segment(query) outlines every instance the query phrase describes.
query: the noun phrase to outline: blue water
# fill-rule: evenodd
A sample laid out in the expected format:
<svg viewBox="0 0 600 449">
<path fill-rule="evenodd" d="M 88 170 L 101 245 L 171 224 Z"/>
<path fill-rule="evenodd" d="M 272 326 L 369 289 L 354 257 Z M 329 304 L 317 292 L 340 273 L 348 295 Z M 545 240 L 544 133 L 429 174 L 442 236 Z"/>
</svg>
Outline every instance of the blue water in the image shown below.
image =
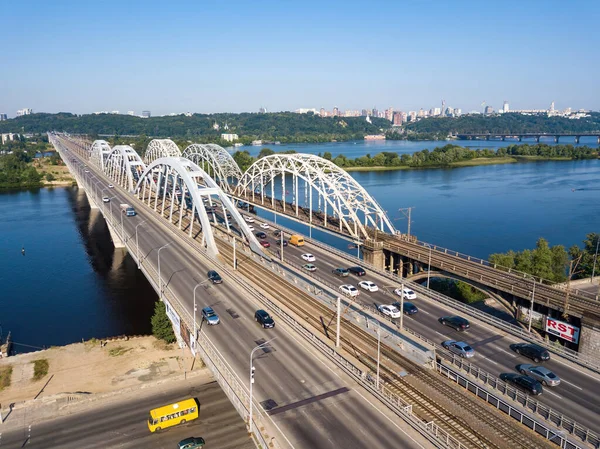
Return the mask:
<svg viewBox="0 0 600 449">
<path fill-rule="evenodd" d="M 0 323 L 4 337 L 11 330 L 17 352 L 26 352 L 39 347 L 64 344 L 89 338 L 128 334 L 149 334 L 150 320 L 156 295 L 130 257 L 112 246 L 105 223 L 95 211 L 91 211 L 83 193 L 75 188 L 55 188 L 0 193 Z M 20 250 L 25 247 L 25 256 Z"/>
</svg>

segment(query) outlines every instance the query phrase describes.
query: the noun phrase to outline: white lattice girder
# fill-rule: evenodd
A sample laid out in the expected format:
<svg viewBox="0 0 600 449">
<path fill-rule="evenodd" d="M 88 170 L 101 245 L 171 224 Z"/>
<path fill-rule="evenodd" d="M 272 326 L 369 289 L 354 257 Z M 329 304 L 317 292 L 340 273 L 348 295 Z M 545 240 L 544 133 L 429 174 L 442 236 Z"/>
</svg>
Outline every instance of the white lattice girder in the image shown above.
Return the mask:
<svg viewBox="0 0 600 449">
<path fill-rule="evenodd" d="M 97 140 L 92 143 L 90 149 L 90 159 L 93 164 L 98 167 L 102 170 L 104 170 L 104 165 L 107 158 L 112 150 L 109 144 L 104 140 Z"/>
<path fill-rule="evenodd" d="M 145 154 L 144 158 L 144 162 L 148 165 L 158 158 L 167 157 L 181 157 L 181 152 L 179 148 L 172 140 L 168 139 L 153 139 L 148 145 Z"/>
<path fill-rule="evenodd" d="M 330 161 L 315 155 L 307 154 L 275 154 L 260 159 L 253 163 L 244 174 L 238 184 L 236 192 L 243 193 L 251 193 L 253 186 L 263 188 L 284 173 L 303 179 L 310 187 L 315 189 L 333 210 L 351 235 L 357 238 L 365 238 L 369 236 L 357 213 L 362 212 L 365 217 L 365 221 L 374 227 L 394 234 L 395 230 L 385 212 L 380 206 L 360 184 L 345 171 Z M 354 225 L 358 227 L 360 235 L 355 235 Z"/>
<path fill-rule="evenodd" d="M 148 187 L 156 189 L 156 185 L 161 185 L 154 177 L 162 173 L 169 175 L 176 175 L 183 183 L 181 195 L 184 199 L 187 190 L 198 213 L 208 251 L 213 257 L 219 253 L 215 243 L 209 218 L 202 198 L 212 195 L 217 195 L 220 201 L 239 228 L 254 252 L 270 260 L 237 209 L 216 182 L 198 165 L 188 159 L 181 157 L 166 157 L 157 159 L 147 166 L 133 191 L 138 193 L 144 182 L 152 184 Z"/>
<path fill-rule="evenodd" d="M 231 155 L 225 149 L 218 145 L 214 144 L 191 144 L 183 151 L 183 156 L 195 163 L 204 168 L 206 163 L 210 168 L 214 180 L 218 182 L 221 188 L 227 192 L 231 192 L 234 188 L 230 182 L 231 181 L 235 187 L 242 176 L 241 170 Z"/>
<path fill-rule="evenodd" d="M 104 168 L 104 172 L 112 179 L 124 185 L 130 192 L 134 192 L 134 187 L 137 181 L 146 168 L 138 153 L 131 147 L 127 145 L 117 145 L 112 150 L 105 161 Z"/>
</svg>

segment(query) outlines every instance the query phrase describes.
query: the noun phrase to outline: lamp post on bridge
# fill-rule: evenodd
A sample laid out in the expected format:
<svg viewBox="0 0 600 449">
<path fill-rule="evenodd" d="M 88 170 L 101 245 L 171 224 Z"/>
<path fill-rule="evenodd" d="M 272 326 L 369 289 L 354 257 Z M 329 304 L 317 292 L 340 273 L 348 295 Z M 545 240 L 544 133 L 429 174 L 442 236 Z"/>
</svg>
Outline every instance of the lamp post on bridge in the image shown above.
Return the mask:
<svg viewBox="0 0 600 449">
<path fill-rule="evenodd" d="M 430 287 L 430 271 L 431 265 L 432 249 L 431 245 L 427 243 L 423 243 L 423 245 L 428 247 L 429 249 L 428 269 L 427 274 L 427 289 L 431 288 Z"/>
<path fill-rule="evenodd" d="M 161 274 L 160 255 L 160 251 L 165 248 L 169 246 L 173 242 L 169 242 L 158 249 L 158 267 L 159 287 L 159 297 L 162 301 L 162 285 Z"/>
<path fill-rule="evenodd" d="M 528 332 L 531 332 L 533 315 L 534 302 L 535 298 L 535 293 L 536 281 L 535 277 L 527 273 L 524 273 L 525 275 L 530 277 L 533 281 L 532 294 L 530 302 L 529 318 L 528 327 Z"/>
<path fill-rule="evenodd" d="M 199 287 L 210 280 L 212 278 L 207 278 L 196 285 L 193 290 L 193 303 L 194 311 L 193 315 L 194 329 L 194 350 L 195 348 L 195 342 L 197 339 L 197 334 L 196 313 L 197 309 L 196 302 L 196 291 L 198 287 Z"/>
<path fill-rule="evenodd" d="M 136 244 L 137 255 L 138 263 L 138 269 L 141 269 L 141 263 L 139 247 L 138 232 L 138 227 L 146 222 L 148 220 L 143 220 L 143 221 L 137 224 L 135 228 Z"/>
<path fill-rule="evenodd" d="M 250 358 L 250 366 L 249 389 L 249 410 L 248 427 L 251 434 L 252 432 L 252 424 L 253 402 L 253 395 L 254 373 L 255 369 L 253 365 L 253 356 L 256 350 L 264 347 L 278 337 L 275 337 L 257 346 L 251 351 Z"/>
<path fill-rule="evenodd" d="M 117 196 L 114 196 L 109 198 L 110 209 L 111 223 L 115 224 L 114 223 L 114 219 L 112 211 L 112 199 L 117 198 Z"/>
</svg>

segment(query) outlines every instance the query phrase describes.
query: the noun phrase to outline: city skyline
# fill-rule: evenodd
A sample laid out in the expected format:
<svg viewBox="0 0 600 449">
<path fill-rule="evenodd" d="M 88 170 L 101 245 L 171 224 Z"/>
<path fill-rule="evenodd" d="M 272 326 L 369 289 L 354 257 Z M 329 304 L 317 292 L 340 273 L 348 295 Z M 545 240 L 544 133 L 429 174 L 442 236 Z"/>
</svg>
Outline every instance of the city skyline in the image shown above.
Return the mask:
<svg viewBox="0 0 600 449">
<path fill-rule="evenodd" d="M 31 108 L 37 112 L 71 112 L 80 114 L 98 111 L 152 111 L 155 116 L 187 111 L 203 113 L 252 112 L 263 106 L 270 111 L 292 111 L 301 108 L 360 110 L 366 108 L 413 110 L 441 107 L 441 101 L 464 112 L 481 110 L 482 101 L 498 110 L 506 98 L 514 109 L 547 109 L 551 100 L 558 108 L 600 110 L 600 90 L 594 77 L 600 65 L 593 56 L 600 41 L 595 34 L 579 40 L 579 30 L 593 28 L 600 6 L 592 1 L 577 2 L 578 8 L 559 2 L 506 2 L 501 5 L 486 5 L 472 1 L 456 6 L 437 1 L 421 1 L 405 4 L 378 2 L 371 4 L 366 15 L 364 2 L 281 4 L 270 1 L 259 6 L 231 1 L 229 8 L 184 2 L 174 7 L 151 1 L 143 3 L 106 2 L 100 5 L 67 1 L 55 6 L 37 1 L 10 5 L 6 13 L 11 16 L 27 17 L 27 34 L 16 21 L 8 21 L 3 28 L 4 69 L 0 75 L 0 111 L 14 117 L 18 109 Z M 97 29 L 104 30 L 99 39 Z"/>
</svg>

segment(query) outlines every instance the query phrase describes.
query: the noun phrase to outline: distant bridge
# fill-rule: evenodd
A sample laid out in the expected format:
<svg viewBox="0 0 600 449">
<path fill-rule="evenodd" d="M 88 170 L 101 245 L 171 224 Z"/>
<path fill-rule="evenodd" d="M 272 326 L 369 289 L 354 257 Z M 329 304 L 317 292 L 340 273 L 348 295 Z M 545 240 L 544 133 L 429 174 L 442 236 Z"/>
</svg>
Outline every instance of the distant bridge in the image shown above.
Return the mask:
<svg viewBox="0 0 600 449">
<path fill-rule="evenodd" d="M 579 133 L 514 133 L 510 132 L 504 133 L 461 133 L 452 135 L 459 140 L 474 140 L 478 139 L 491 140 L 500 140 L 504 141 L 507 139 L 516 139 L 520 142 L 524 139 L 530 138 L 531 139 L 535 139 L 538 144 L 542 137 L 546 137 L 553 138 L 555 143 L 558 143 L 561 137 L 565 137 L 574 138 L 574 142 L 578 144 L 581 137 L 596 137 L 599 145 L 600 145 L 600 131 L 595 132 Z"/>
</svg>

